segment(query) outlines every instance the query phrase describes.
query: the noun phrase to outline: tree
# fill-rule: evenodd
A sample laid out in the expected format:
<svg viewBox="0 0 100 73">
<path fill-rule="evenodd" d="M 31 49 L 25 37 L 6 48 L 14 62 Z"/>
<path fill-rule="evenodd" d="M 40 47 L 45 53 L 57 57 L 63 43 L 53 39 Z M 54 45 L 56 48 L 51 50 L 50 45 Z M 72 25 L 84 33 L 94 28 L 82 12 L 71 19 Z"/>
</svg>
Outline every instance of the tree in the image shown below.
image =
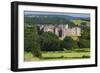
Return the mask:
<svg viewBox="0 0 100 73">
<path fill-rule="evenodd" d="M 79 38 L 78 44 L 80 48 L 89 48 L 90 46 L 90 27 L 89 27 L 86 26 L 82 28 L 81 32 L 81 36 Z M 85 23 L 83 24 L 85 25 Z"/>
<path fill-rule="evenodd" d="M 66 23 L 68 23 L 70 28 L 75 27 L 76 26 L 74 22 L 70 21 L 68 22 Z"/>
<path fill-rule="evenodd" d="M 90 46 L 90 41 L 85 39 L 79 39 L 79 40 L 78 44 L 80 48 L 89 48 Z"/>
<path fill-rule="evenodd" d="M 39 43 L 35 42 L 33 42 L 32 48 L 32 52 L 33 56 L 40 57 L 42 56 L 40 45 Z"/>
<path fill-rule="evenodd" d="M 41 36 L 41 50 L 46 51 L 58 51 L 62 50 L 64 49 L 60 48 L 60 44 L 59 37 L 54 34 L 55 33 L 49 32 L 44 32 Z"/>
<path fill-rule="evenodd" d="M 82 27 L 81 34 L 82 35 L 81 38 L 90 40 L 90 28 L 88 27 L 84 27 L 83 29 Z"/>
<path fill-rule="evenodd" d="M 77 48 L 78 47 L 77 42 L 77 40 L 74 40 L 70 37 L 65 37 L 62 44 L 64 46 L 62 47 L 66 49 L 70 49 Z"/>
<path fill-rule="evenodd" d="M 39 37 L 37 33 L 37 30 L 35 25 L 25 25 L 24 28 L 24 45 L 25 51 L 30 52 L 35 56 L 39 57 L 40 55 L 41 57 L 41 54 L 39 42 Z"/>
<path fill-rule="evenodd" d="M 81 25 L 86 26 L 87 26 L 87 22 L 81 22 Z"/>
</svg>

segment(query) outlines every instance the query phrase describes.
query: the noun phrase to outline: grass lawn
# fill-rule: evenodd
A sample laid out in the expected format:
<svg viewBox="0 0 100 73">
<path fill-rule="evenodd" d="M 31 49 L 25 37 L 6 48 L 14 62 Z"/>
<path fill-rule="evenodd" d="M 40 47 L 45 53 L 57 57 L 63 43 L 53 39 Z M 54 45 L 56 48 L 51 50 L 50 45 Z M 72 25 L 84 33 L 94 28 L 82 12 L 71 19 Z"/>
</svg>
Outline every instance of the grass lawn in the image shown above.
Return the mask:
<svg viewBox="0 0 100 73">
<path fill-rule="evenodd" d="M 55 51 L 49 52 L 42 52 L 42 57 L 41 58 L 35 57 L 29 52 L 25 52 L 24 56 L 24 60 L 27 61 L 33 61 L 46 60 L 59 59 L 77 59 L 90 58 L 90 49 L 86 48 L 82 49 L 78 49 L 70 50 L 61 51 L 57 51 L 53 52 Z"/>
</svg>

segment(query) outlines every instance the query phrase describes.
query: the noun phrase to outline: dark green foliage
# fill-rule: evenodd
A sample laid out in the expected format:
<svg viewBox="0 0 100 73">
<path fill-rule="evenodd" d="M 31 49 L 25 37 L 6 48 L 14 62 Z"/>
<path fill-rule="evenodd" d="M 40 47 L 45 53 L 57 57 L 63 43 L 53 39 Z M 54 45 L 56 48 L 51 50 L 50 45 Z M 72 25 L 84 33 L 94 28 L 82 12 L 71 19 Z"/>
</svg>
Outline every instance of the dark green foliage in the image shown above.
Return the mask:
<svg viewBox="0 0 100 73">
<path fill-rule="evenodd" d="M 87 26 L 87 23 L 85 22 L 81 22 L 81 25 L 86 26 Z"/>
<path fill-rule="evenodd" d="M 79 40 L 78 44 L 80 48 L 84 48 L 82 47 L 86 48 L 89 48 L 90 46 L 90 41 L 85 39 L 79 39 Z"/>
<path fill-rule="evenodd" d="M 87 56 L 83 55 L 82 58 L 90 58 L 90 56 Z"/>
<path fill-rule="evenodd" d="M 39 40 L 38 42 L 39 37 L 36 30 L 36 26 L 34 25 L 28 25 L 24 26 L 24 45 L 25 51 L 29 52 L 29 51 L 33 53 L 34 53 L 35 56 L 40 56 L 41 54 L 40 49 Z"/>
<path fill-rule="evenodd" d="M 68 22 L 70 28 L 77 26 L 78 25 L 74 25 L 76 24 L 71 21 Z"/>
<path fill-rule="evenodd" d="M 90 48 L 90 27 L 86 27 L 86 26 L 82 28 L 81 33 L 81 37 L 80 35 L 79 40 L 78 44 L 80 48 Z M 85 23 L 84 24 L 85 26 Z"/>
<path fill-rule="evenodd" d="M 47 24 L 45 25 L 51 24 L 55 25 L 56 24 L 71 24 L 68 26 L 72 27 L 76 25 L 68 19 L 67 19 L 63 17 L 57 17 L 53 16 L 49 17 L 51 16 L 47 17 L 42 17 L 44 16 L 36 17 L 29 17 L 25 16 L 24 19 L 25 19 L 24 22 L 28 24 L 34 24 L 32 25 L 37 24 L 44 24 L 42 25 Z"/>
<path fill-rule="evenodd" d="M 62 44 L 63 46 L 63 48 L 69 49 L 78 48 L 78 45 L 76 40 L 74 40 L 70 37 L 65 37 L 65 39 L 64 39 Z"/>
<path fill-rule="evenodd" d="M 86 39 L 90 40 L 90 27 L 84 27 L 83 29 L 82 27 L 81 33 L 81 37 L 79 38 Z"/>
<path fill-rule="evenodd" d="M 41 50 L 46 51 L 60 51 L 64 49 L 60 48 L 60 42 L 59 37 L 54 34 L 55 33 L 49 32 L 44 32 L 41 36 Z"/>
<path fill-rule="evenodd" d="M 41 49 L 39 43 L 35 42 L 33 42 L 32 52 L 33 56 L 40 57 L 41 57 Z"/>
</svg>

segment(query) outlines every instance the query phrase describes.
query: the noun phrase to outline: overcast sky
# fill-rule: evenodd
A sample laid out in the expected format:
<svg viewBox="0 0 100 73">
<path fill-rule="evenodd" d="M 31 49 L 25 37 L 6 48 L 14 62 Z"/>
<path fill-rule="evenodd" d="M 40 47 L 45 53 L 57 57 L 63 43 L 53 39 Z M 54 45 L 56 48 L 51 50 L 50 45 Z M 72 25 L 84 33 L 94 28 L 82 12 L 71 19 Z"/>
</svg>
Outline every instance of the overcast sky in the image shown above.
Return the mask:
<svg viewBox="0 0 100 73">
<path fill-rule="evenodd" d="M 37 15 L 67 15 L 75 17 L 90 17 L 90 14 L 86 13 L 67 13 L 55 12 L 45 12 L 33 11 L 24 11 L 25 16 L 26 15 L 28 14 Z"/>
</svg>

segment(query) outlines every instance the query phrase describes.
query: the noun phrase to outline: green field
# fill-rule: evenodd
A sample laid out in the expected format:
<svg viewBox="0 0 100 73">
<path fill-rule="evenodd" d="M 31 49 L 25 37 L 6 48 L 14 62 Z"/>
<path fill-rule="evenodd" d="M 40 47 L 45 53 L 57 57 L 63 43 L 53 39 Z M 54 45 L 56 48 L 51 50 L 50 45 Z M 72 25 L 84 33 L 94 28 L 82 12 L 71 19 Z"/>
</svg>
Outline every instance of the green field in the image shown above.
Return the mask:
<svg viewBox="0 0 100 73">
<path fill-rule="evenodd" d="M 70 50 L 61 51 L 57 51 L 53 52 L 55 51 L 49 52 L 42 52 L 42 57 L 41 58 L 35 57 L 30 53 L 32 52 L 25 52 L 24 55 L 24 60 L 27 61 L 35 61 L 46 60 L 50 60 L 55 59 L 53 60 L 58 59 L 79 59 L 90 58 L 90 49 L 86 48 L 82 49 L 78 49 Z"/>
</svg>

